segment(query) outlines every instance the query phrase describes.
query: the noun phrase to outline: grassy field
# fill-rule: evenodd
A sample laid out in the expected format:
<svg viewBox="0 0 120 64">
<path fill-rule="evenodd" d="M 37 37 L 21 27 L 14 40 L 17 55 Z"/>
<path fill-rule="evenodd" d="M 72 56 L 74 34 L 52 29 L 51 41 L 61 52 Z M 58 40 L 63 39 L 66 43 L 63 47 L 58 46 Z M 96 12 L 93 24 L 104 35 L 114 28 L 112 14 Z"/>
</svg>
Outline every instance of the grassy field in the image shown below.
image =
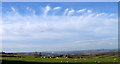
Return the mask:
<svg viewBox="0 0 120 64">
<path fill-rule="evenodd" d="M 118 55 L 114 56 L 103 55 L 105 56 L 101 56 L 90 58 L 35 58 L 34 56 L 30 56 L 18 57 L 2 57 L 2 60 L 13 61 L 26 62 L 31 62 L 44 63 L 91 63 L 89 62 L 96 64 L 97 64 L 100 63 L 98 64 L 103 63 L 101 64 L 106 63 L 107 64 L 109 61 L 109 64 L 112 63 L 112 64 L 116 64 L 119 60 L 118 57 L 117 59 Z M 104 57 L 105 58 L 100 58 L 100 57 Z"/>
<path fill-rule="evenodd" d="M 58 63 L 63 63 L 61 62 L 65 63 L 68 62 L 72 63 L 77 62 L 99 62 L 97 63 L 102 62 L 118 62 L 118 59 L 116 58 L 81 58 L 83 59 L 77 58 L 26 58 L 12 57 L 5 57 L 1 58 L 4 60 L 17 61 L 22 61 L 35 62 L 50 62 L 55 63 L 53 62 Z"/>
</svg>

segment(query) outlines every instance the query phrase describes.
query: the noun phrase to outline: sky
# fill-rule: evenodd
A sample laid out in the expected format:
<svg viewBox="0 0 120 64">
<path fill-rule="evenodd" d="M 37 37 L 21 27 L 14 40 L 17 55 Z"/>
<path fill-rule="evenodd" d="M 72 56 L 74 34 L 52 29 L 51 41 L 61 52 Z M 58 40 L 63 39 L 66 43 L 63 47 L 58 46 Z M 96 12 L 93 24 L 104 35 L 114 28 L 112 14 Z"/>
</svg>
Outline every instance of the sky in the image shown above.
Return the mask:
<svg viewBox="0 0 120 64">
<path fill-rule="evenodd" d="M 118 7 L 118 3 L 116 2 L 3 2 L 2 5 L 2 29 L 0 29 L 0 33 L 2 33 L 2 41 L 3 47 L 2 45 L 3 51 L 10 52 L 22 52 L 45 51 L 67 51 L 82 50 L 101 49 L 117 49 L 118 47 L 117 36 L 118 38 L 118 17 L 117 19 L 118 10 L 117 12 Z"/>
<path fill-rule="evenodd" d="M 120 0 L 2 0 L 2 2 L 118 2 Z"/>
</svg>

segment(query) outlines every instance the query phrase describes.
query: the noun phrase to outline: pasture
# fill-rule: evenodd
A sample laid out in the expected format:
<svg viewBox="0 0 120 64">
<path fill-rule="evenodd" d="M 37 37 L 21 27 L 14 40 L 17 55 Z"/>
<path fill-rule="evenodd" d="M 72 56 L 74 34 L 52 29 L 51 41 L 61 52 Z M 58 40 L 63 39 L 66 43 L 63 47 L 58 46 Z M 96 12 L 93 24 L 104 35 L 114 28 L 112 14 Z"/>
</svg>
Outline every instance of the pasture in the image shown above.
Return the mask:
<svg viewBox="0 0 120 64">
<path fill-rule="evenodd" d="M 32 55 L 25 55 L 27 56 L 19 57 L 2 57 L 3 63 L 7 61 L 15 62 L 15 61 L 19 62 L 23 62 L 36 63 L 87 63 L 90 64 L 88 63 L 99 64 L 109 64 L 107 63 L 112 64 L 117 64 L 119 60 L 118 55 L 112 56 L 105 55 L 91 58 L 36 58 Z"/>
</svg>

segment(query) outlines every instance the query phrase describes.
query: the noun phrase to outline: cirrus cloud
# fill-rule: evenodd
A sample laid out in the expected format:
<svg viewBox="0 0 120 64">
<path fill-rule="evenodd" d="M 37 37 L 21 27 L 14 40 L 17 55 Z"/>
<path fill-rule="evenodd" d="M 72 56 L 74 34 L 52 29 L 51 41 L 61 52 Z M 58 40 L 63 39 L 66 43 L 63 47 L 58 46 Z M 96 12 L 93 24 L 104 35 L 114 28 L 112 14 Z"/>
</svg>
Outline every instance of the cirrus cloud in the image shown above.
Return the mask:
<svg viewBox="0 0 120 64">
<path fill-rule="evenodd" d="M 48 5 L 47 5 L 44 10 L 44 16 L 48 15 L 47 14 L 51 9 L 52 8 Z"/>
<path fill-rule="evenodd" d="M 78 13 L 83 12 L 87 10 L 85 9 L 81 9 L 76 12 Z"/>
<path fill-rule="evenodd" d="M 62 47 L 63 41 L 65 45 L 62 48 L 66 47 L 69 48 L 73 45 L 76 41 L 77 39 L 77 43 L 75 44 L 79 44 L 74 46 L 76 50 L 76 46 L 80 49 L 79 46 L 86 45 L 93 46 L 91 45 L 96 44 L 96 48 L 100 42 L 98 44 L 94 42 L 88 41 L 84 41 L 84 43 L 82 43 L 80 42 L 84 40 L 88 40 L 107 39 L 116 38 L 117 34 L 117 27 L 118 23 L 117 18 L 112 17 L 113 15 L 113 13 L 100 13 L 92 12 L 91 10 L 85 9 L 81 9 L 77 10 L 73 9 L 69 10 L 71 8 L 65 8 L 63 12 L 64 13 L 58 16 L 56 15 L 48 15 L 48 13 L 51 9 L 51 7 L 47 5 L 44 9 L 43 12 L 44 12 L 43 15 L 38 15 L 34 14 L 30 15 L 28 14 L 24 15 L 20 14 L 19 13 L 14 7 L 11 8 L 13 9 L 12 12 L 7 11 L 10 14 L 4 15 L 3 20 L 2 29 L 0 29 L 0 32 L 3 32 L 3 39 L 4 41 L 8 41 L 7 43 L 11 41 L 13 41 L 9 44 L 13 44 L 16 42 L 22 42 L 27 41 L 27 44 L 29 44 L 35 41 L 37 41 L 38 42 L 34 42 L 39 46 L 45 46 L 49 48 L 50 47 L 55 47 L 57 48 L 58 44 L 57 46 L 58 42 L 60 41 L 59 45 L 61 45 Z M 105 46 L 103 43 L 104 49 L 106 44 L 107 46 L 108 43 L 109 45 L 114 44 L 113 41 L 106 41 L 106 42 Z M 76 11 L 80 13 L 86 13 L 82 15 L 77 15 L 76 17 L 75 13 Z M 21 44 L 19 43 L 21 46 L 26 47 L 28 48 L 29 46 L 24 43 Z M 27 10 L 31 10 L 31 14 L 34 10 L 33 9 L 28 7 Z M 59 7 L 55 7 L 54 10 L 56 10 L 60 9 Z M 47 44 L 40 43 L 44 41 L 47 41 Z M 18 13 L 17 15 L 14 13 L 13 15 L 13 11 L 14 12 Z M 87 13 L 83 12 L 85 11 L 89 12 Z M 25 46 L 22 45 L 25 44 Z M 57 44 L 56 45 L 52 45 L 55 44 Z M 103 45 L 101 44 L 100 44 L 101 46 Z M 36 46 L 35 44 L 34 47 Z M 19 45 L 18 48 L 20 47 Z M 12 47 L 15 48 L 17 47 Z M 73 41 L 71 41 L 72 39 Z M 73 42 L 74 40 L 75 42 Z M 68 45 L 69 43 L 69 47 Z M 71 42 L 73 43 L 70 43 Z M 115 44 L 116 46 L 116 43 Z M 50 45 L 52 46 L 49 46 Z"/>
<path fill-rule="evenodd" d="M 68 11 L 68 16 L 73 14 L 75 11 L 74 9 L 70 9 L 72 10 Z"/>
<path fill-rule="evenodd" d="M 53 8 L 53 10 L 57 10 L 62 8 L 60 7 L 57 7 Z"/>
</svg>

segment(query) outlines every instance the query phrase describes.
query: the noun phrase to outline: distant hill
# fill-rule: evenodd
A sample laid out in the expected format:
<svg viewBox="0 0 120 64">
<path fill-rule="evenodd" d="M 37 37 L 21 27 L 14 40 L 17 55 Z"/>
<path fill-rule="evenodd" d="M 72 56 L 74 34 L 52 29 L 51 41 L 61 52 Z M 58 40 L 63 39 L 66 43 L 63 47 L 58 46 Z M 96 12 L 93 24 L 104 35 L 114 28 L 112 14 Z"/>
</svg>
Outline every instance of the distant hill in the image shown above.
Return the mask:
<svg viewBox="0 0 120 64">
<path fill-rule="evenodd" d="M 52 51 L 41 52 L 43 56 L 44 55 L 54 55 L 67 54 L 67 55 L 72 54 L 96 54 L 109 53 L 118 52 L 118 49 L 99 49 L 97 50 L 88 50 L 74 51 L 56 51 L 52 52 Z M 35 52 L 18 52 L 20 53 L 15 53 L 18 54 L 33 54 Z"/>
</svg>

